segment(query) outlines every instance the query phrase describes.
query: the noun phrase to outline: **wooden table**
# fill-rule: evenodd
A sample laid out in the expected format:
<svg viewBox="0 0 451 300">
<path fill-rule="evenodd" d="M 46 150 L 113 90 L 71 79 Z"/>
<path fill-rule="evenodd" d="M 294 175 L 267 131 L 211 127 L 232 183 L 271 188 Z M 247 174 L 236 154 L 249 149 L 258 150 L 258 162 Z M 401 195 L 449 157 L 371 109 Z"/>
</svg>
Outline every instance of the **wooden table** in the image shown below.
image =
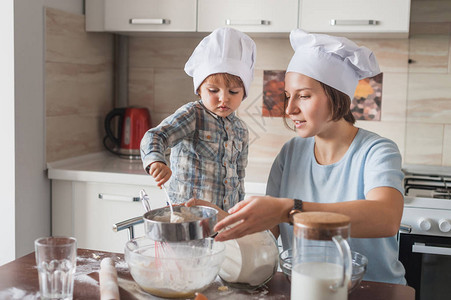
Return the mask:
<svg viewBox="0 0 451 300">
<path fill-rule="evenodd" d="M 101 260 L 106 257 L 110 257 L 115 260 L 120 290 L 121 299 L 125 300 L 148 299 L 162 299 L 150 295 L 140 290 L 132 278 L 122 254 L 111 253 L 85 249 L 78 249 L 77 264 L 74 286 L 74 299 L 100 299 L 98 278 Z M 34 252 L 0 267 L 0 299 L 39 299 L 39 285 Z M 283 273 L 278 272 L 267 285 L 254 291 L 240 290 L 228 287 L 226 291 L 222 291 L 223 284 L 219 278 L 213 282 L 209 288 L 202 293 L 210 299 L 231 299 L 235 300 L 246 299 L 290 299 L 290 284 Z M 358 288 L 349 295 L 348 300 L 414 300 L 415 290 L 407 286 L 363 281 Z"/>
</svg>

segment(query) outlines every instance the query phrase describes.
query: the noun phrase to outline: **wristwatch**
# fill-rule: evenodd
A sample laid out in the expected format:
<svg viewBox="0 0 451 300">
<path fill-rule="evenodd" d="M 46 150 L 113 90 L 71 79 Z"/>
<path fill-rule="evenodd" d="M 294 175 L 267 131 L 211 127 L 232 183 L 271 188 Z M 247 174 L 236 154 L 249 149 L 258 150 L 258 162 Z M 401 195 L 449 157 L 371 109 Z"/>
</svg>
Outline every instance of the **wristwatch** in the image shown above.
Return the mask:
<svg viewBox="0 0 451 300">
<path fill-rule="evenodd" d="M 293 225 L 293 216 L 298 213 L 301 213 L 302 211 L 303 205 L 303 201 L 298 199 L 294 199 L 294 204 L 292 209 L 290 210 L 289 215 L 290 225 Z"/>
</svg>

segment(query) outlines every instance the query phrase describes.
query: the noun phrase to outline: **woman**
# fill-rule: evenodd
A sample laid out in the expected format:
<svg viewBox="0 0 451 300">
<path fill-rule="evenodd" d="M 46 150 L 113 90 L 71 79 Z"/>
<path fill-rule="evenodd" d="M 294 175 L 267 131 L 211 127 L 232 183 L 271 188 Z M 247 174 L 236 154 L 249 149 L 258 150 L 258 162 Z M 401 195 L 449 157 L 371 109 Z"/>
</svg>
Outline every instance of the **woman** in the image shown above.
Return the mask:
<svg viewBox="0 0 451 300">
<path fill-rule="evenodd" d="M 299 136 L 287 142 L 274 161 L 267 184 L 267 196 L 250 198 L 239 203 L 229 210 L 230 215 L 216 224 L 215 231 L 224 230 L 215 238 L 220 241 L 238 237 L 266 229 L 272 229 L 276 236 L 280 233 L 284 249 L 291 248 L 293 228 L 289 223 L 291 214 L 312 211 L 324 211 L 345 214 L 351 218 L 351 249 L 368 256 L 369 262 L 366 280 L 405 284 L 404 268 L 397 258 L 398 248 L 396 238 L 403 210 L 403 198 L 401 156 L 395 143 L 374 133 L 354 127 L 355 121 L 350 111 L 350 103 L 359 80 L 380 73 L 376 59 L 369 49 L 357 45 L 347 39 L 318 34 L 310 34 L 299 29 L 291 32 L 290 41 L 295 52 L 289 64 L 285 78 L 286 112 Z M 236 223 L 231 229 L 225 227 Z"/>
</svg>

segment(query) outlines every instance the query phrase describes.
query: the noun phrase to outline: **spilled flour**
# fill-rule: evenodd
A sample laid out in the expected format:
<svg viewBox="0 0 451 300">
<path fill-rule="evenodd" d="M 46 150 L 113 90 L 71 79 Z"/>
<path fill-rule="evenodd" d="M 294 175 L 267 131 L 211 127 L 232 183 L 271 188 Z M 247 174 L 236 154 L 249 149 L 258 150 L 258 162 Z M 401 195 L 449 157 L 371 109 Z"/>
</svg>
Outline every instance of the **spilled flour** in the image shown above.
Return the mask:
<svg viewBox="0 0 451 300">
<path fill-rule="evenodd" d="M 75 281 L 89 284 L 94 285 L 99 285 L 99 282 L 95 279 L 86 274 L 75 274 L 74 279 Z"/>
<path fill-rule="evenodd" d="M 127 272 L 129 271 L 129 268 L 127 262 L 124 260 L 120 260 L 115 262 L 115 266 L 118 272 L 122 271 Z"/>
<path fill-rule="evenodd" d="M 31 300 L 40 299 L 40 294 L 39 292 L 35 293 L 28 293 L 27 291 L 17 288 L 13 287 L 6 290 L 4 290 L 0 291 L 0 299 L 12 299 Z"/>
</svg>

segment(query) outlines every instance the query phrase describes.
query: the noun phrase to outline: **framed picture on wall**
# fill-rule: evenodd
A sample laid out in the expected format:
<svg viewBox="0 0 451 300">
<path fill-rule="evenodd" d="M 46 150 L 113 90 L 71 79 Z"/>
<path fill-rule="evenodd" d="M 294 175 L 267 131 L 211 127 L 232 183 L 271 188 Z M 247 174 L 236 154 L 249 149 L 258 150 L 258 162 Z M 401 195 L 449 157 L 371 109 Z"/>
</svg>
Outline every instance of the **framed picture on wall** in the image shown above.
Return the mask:
<svg viewBox="0 0 451 300">
<path fill-rule="evenodd" d="M 356 120 L 380 121 L 381 117 L 382 93 L 382 88 L 383 74 L 381 73 L 373 77 L 360 80 L 353 98 L 351 101 L 351 110 Z M 284 88 L 284 83 L 285 71 L 277 70 L 265 70 L 263 78 L 263 94 L 262 117 L 284 117 L 284 103 L 285 99 Z"/>
</svg>

